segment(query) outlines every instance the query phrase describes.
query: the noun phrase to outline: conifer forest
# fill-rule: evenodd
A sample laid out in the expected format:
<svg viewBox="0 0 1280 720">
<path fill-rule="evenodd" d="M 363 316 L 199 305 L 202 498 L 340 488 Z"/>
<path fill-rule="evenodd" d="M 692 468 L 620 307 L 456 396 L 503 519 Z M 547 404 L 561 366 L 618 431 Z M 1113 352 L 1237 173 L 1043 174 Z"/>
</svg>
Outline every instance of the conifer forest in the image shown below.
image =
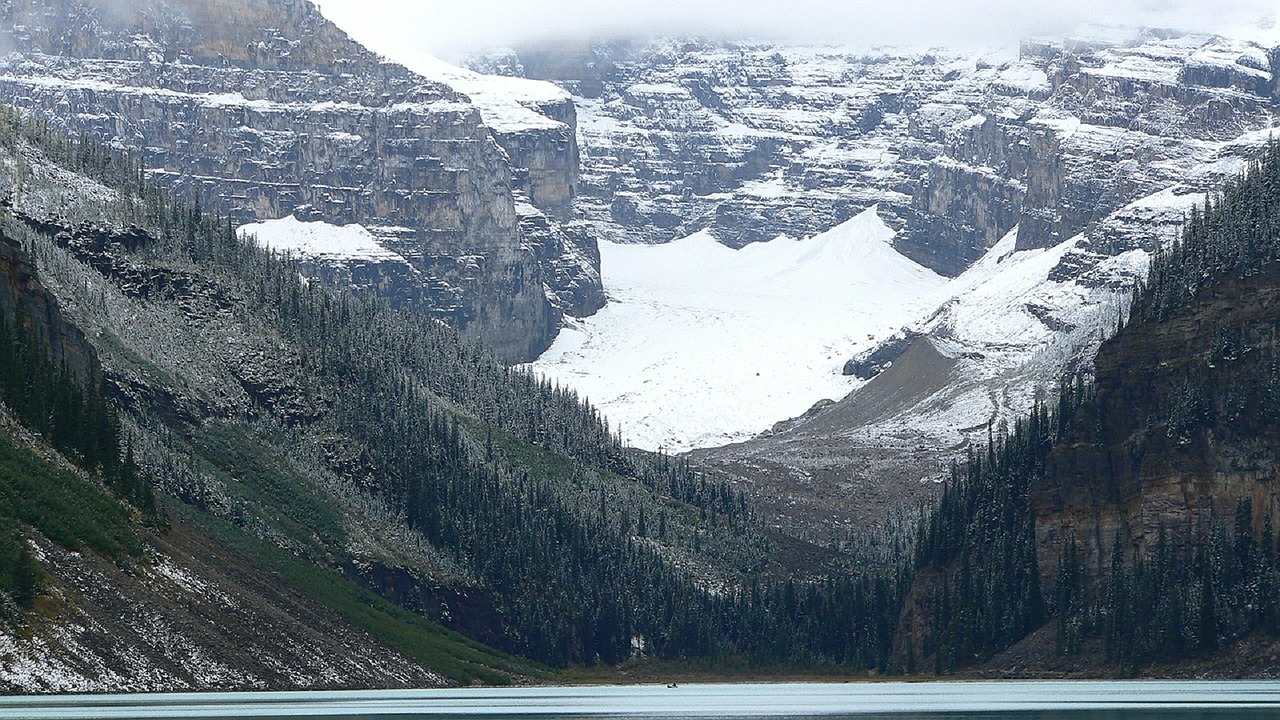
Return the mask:
<svg viewBox="0 0 1280 720">
<path fill-rule="evenodd" d="M 11 3 L 0 14 L 20 47 L 0 78 L 0 260 L 0 692 L 399 688 L 681 679 L 1272 676 L 1280 634 L 1280 509 L 1273 486 L 1280 457 L 1280 144 L 1274 126 L 1276 54 L 1152 32 L 1126 46 L 1025 42 L 1014 61 L 791 51 L 708 40 L 660 41 L 476 58 L 475 68 L 430 81 L 357 45 L 309 3 L 267 2 L 252 33 L 233 24 L 206 38 L 179 22 L 147 30 L 191 45 L 189 57 L 121 35 L 80 36 L 60 14 Z M 706 354 L 706 378 L 653 379 L 664 346 L 717 337 L 741 315 L 766 330 Z M 1132 90 L 1116 74 L 1165 62 L 1177 50 L 1179 91 L 1106 104 Z M 777 372 L 811 373 L 814 404 L 760 426 L 754 416 L 796 399 L 766 386 Z M 92 53 L 93 79 L 24 80 L 23 72 L 78 73 L 58 53 Z M 115 135 L 103 131 L 120 106 L 164 118 Z M 690 309 L 718 262 L 728 268 L 707 318 Z M 697 437 L 651 423 L 652 406 L 709 427 Z M 634 368 L 638 386 L 610 394 L 591 384 L 618 367 Z M 820 321 L 844 323 L 819 353 L 801 342 Z M 273 222 L 309 237 L 292 249 L 267 241 Z M 839 290 L 812 312 L 795 310 L 827 285 Z M 1201 114 L 1150 108 L 1177 101 Z M 735 397 L 707 399 L 730 383 Z"/>
</svg>

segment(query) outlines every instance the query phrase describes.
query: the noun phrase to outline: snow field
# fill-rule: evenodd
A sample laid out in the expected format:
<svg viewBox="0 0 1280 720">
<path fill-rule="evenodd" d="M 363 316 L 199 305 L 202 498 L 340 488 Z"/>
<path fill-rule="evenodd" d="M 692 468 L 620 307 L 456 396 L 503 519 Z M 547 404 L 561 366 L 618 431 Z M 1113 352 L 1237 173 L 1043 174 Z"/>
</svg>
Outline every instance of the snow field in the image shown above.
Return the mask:
<svg viewBox="0 0 1280 720">
<path fill-rule="evenodd" d="M 779 420 L 799 415 L 819 400 L 843 397 L 858 381 L 841 375 L 842 364 L 852 353 L 873 345 L 934 305 L 948 281 L 898 254 L 890 244 L 894 234 L 872 208 L 831 230 L 804 241 L 780 237 L 733 251 L 703 232 L 661 246 L 601 243 L 602 271 L 610 303 L 593 317 L 570 321 L 550 349 L 528 367 L 562 384 L 575 388 L 603 410 L 629 443 L 645 448 L 675 451 L 742 440 L 766 429 Z"/>
</svg>

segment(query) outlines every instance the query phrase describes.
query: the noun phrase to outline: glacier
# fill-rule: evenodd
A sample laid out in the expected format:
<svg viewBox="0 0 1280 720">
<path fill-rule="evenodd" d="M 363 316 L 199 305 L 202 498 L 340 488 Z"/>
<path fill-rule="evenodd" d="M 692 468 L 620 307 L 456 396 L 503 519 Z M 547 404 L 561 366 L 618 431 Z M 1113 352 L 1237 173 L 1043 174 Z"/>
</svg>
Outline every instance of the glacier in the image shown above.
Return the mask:
<svg viewBox="0 0 1280 720">
<path fill-rule="evenodd" d="M 581 393 L 601 409 L 630 445 L 671 452 L 729 445 L 794 423 L 812 407 L 841 399 L 868 381 L 841 374 L 845 360 L 906 332 L 922 337 L 950 364 L 946 386 L 909 412 L 849 431 L 878 436 L 858 439 L 882 442 L 888 437 L 926 439 L 940 447 L 962 444 L 973 430 L 1016 417 L 1048 390 L 1059 373 L 1092 354 L 1127 311 L 1128 288 L 1145 273 L 1150 253 L 1136 248 L 1099 261 L 1086 279 L 1054 277 L 1065 256 L 1078 251 L 1084 236 L 1079 234 L 1053 247 L 1016 250 L 1016 226 L 961 275 L 946 279 L 894 250 L 895 231 L 886 226 L 874 206 L 828 231 L 802 241 L 783 237 L 733 250 L 704 231 L 664 245 L 601 243 L 603 278 L 610 302 L 593 317 L 571 320 L 550 348 L 527 368 Z M 1170 241 L 1175 220 L 1203 199 L 1205 194 L 1167 188 L 1129 204 L 1120 215 L 1173 217 L 1164 237 Z"/>
<path fill-rule="evenodd" d="M 608 304 L 594 316 L 570 321 L 550 348 L 529 368 L 563 385 L 572 386 L 601 408 L 630 444 L 652 450 L 678 451 L 742 440 L 769 428 L 775 421 L 801 414 L 818 400 L 842 398 L 859 382 L 840 373 L 848 352 L 872 346 L 933 305 L 947 285 L 946 279 L 900 255 L 891 245 L 894 236 L 873 207 L 826 232 L 804 240 L 783 237 L 733 250 L 703 231 L 673 242 L 657 245 L 601 242 L 603 280 L 610 296 Z"/>
</svg>

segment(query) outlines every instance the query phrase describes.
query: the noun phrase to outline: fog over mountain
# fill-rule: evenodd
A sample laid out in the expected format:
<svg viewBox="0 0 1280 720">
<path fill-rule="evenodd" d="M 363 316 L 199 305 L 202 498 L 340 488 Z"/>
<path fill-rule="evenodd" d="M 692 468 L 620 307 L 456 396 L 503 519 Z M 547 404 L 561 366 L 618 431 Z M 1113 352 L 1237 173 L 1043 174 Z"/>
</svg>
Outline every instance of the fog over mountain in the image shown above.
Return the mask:
<svg viewBox="0 0 1280 720">
<path fill-rule="evenodd" d="M 726 0 L 653 0 L 642 4 L 617 0 L 482 0 L 460 3 L 449 0 L 316 0 L 325 14 L 357 39 L 393 57 L 404 50 L 425 51 L 449 57 L 500 46 L 559 39 L 690 34 L 792 42 L 911 46 L 1006 45 L 1032 35 L 1060 35 L 1090 24 L 1169 27 L 1236 34 L 1278 35 L 1276 4 L 1262 0 L 1228 0 L 1210 3 L 1187 0 L 1082 0 L 1078 2 L 1029 3 L 1006 0 L 964 0 L 956 3 L 933 0 L 791 0 L 787 2 Z"/>
</svg>

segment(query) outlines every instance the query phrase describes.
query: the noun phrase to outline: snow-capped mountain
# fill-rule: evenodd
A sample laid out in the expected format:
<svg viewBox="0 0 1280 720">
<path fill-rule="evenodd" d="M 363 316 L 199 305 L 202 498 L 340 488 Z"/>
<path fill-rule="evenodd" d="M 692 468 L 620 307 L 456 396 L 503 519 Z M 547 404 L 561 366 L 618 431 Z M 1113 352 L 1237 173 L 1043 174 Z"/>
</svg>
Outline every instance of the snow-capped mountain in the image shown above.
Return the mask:
<svg viewBox="0 0 1280 720">
<path fill-rule="evenodd" d="M 1280 124 L 1275 77 L 1280 55 L 1266 43 L 1168 31 L 1111 32 L 1078 38 L 1028 41 L 1015 53 L 907 53 L 664 40 L 642 45 L 595 45 L 589 49 L 528 52 L 477 61 L 476 67 L 556 80 L 576 95 L 583 166 L 580 208 L 602 238 L 604 284 L 615 304 L 564 334 L 534 366 L 589 395 L 636 443 L 669 449 L 718 444 L 763 432 L 774 421 L 818 406 L 752 441 L 695 454 L 740 479 L 783 514 L 831 531 L 861 513 L 929 490 L 915 481 L 936 478 L 969 442 L 995 432 L 1052 392 L 1062 373 L 1086 367 L 1100 340 L 1113 330 L 1151 252 L 1174 237 L 1186 211 L 1245 164 Z M 808 304 L 778 300 L 770 245 L 823 246 L 848 217 L 864 225 L 871 211 L 887 226 L 880 243 L 934 276 L 904 292 L 898 280 L 866 293 L 816 291 Z M 819 260 L 810 271 L 856 284 L 885 276 L 876 263 Z M 677 349 L 705 341 L 704 358 L 693 366 Z M 677 286 L 695 247 L 703 249 L 688 287 Z M 761 368 L 779 368 L 772 382 L 753 382 Z M 657 248 L 625 244 L 675 241 Z"/>
</svg>

